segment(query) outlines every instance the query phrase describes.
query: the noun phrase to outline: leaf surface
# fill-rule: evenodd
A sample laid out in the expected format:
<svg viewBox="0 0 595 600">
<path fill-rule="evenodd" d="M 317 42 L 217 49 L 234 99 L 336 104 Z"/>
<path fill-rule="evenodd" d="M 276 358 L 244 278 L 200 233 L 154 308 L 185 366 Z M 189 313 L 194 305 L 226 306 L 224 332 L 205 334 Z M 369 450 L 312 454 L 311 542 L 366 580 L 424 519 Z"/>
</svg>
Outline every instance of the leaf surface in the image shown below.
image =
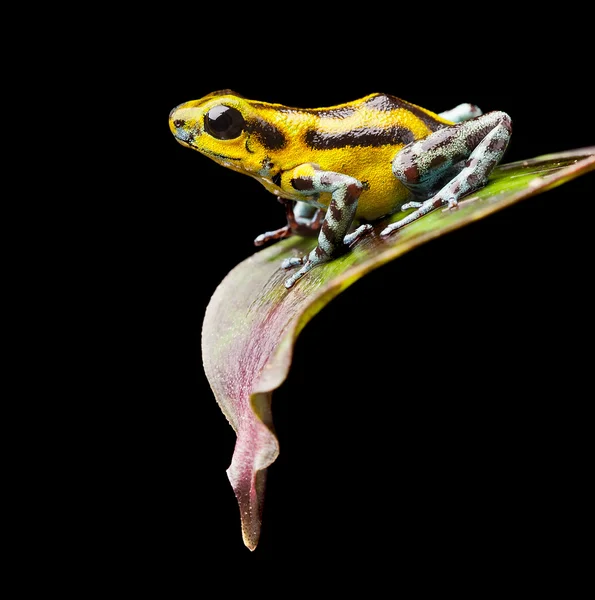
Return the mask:
<svg viewBox="0 0 595 600">
<path fill-rule="evenodd" d="M 271 409 L 272 392 L 286 379 L 291 363 L 294 344 L 300 332 L 310 319 L 336 296 L 368 272 L 430 240 L 524 199 L 545 191 L 595 169 L 595 147 L 549 155 L 499 166 L 493 173 L 487 186 L 461 201 L 456 210 L 438 209 L 387 238 L 378 235 L 387 224 L 403 217 L 402 212 L 375 224 L 373 232 L 361 240 L 344 256 L 315 268 L 288 291 L 283 284 L 289 273 L 280 267 L 282 259 L 307 253 L 316 245 L 316 238 L 291 237 L 255 253 L 232 270 L 217 288 L 207 308 L 202 330 L 202 353 L 205 372 L 217 401 L 236 433 L 237 439 L 231 464 L 227 472 L 239 504 L 244 543 L 252 550 L 256 548 L 260 534 L 266 470 L 278 457 L 279 445 L 274 432 Z"/>
</svg>

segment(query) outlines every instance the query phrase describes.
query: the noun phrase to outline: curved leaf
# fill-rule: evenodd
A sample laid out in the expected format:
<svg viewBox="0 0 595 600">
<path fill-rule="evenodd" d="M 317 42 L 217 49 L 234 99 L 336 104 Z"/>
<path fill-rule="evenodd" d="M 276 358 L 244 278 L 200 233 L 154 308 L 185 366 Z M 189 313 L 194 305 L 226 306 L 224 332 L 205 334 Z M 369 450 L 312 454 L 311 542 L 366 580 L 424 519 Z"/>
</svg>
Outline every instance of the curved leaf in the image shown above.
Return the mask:
<svg viewBox="0 0 595 600">
<path fill-rule="evenodd" d="M 271 395 L 284 381 L 289 371 L 295 340 L 306 323 L 331 300 L 365 274 L 425 242 L 526 198 L 554 187 L 589 171 L 595 170 L 595 147 L 505 164 L 495 170 L 487 186 L 461 202 L 456 210 L 436 210 L 387 238 L 381 238 L 379 234 L 386 224 L 402 217 L 401 212 L 376 224 L 372 233 L 360 241 L 344 256 L 316 268 L 288 291 L 283 284 L 288 275 L 280 266 L 284 258 L 309 252 L 317 242 L 314 238 L 292 237 L 258 252 L 234 268 L 216 290 L 207 309 L 203 325 L 202 348 L 205 372 L 218 403 L 237 434 L 237 442 L 228 475 L 239 503 L 244 543 L 252 550 L 256 547 L 260 532 L 266 469 L 278 457 L 279 445 L 274 432 L 271 410 Z"/>
</svg>

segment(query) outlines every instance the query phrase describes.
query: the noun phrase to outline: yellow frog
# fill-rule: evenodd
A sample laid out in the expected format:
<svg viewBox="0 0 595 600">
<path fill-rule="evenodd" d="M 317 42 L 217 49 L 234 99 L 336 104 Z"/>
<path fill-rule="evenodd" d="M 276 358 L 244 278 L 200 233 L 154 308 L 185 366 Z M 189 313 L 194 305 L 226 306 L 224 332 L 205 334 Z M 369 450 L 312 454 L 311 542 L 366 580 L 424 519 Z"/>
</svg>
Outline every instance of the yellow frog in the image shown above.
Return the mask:
<svg viewBox="0 0 595 600">
<path fill-rule="evenodd" d="M 180 105 L 171 111 L 169 121 L 171 131 L 179 142 L 204 154 L 225 167 L 254 177 L 286 204 L 288 224 L 280 229 L 262 234 L 255 239 L 256 246 L 297 233 L 318 233 L 318 244 L 307 256 L 284 260 L 283 268 L 301 267 L 286 280 L 285 287 L 290 288 L 313 267 L 342 253 L 373 226 L 366 223 L 349 233 L 354 220 L 373 221 L 401 210 L 414 209 L 409 215 L 385 228 L 380 235 L 386 236 L 440 206 L 455 207 L 460 198 L 484 186 L 490 173 L 502 158 L 511 136 L 511 119 L 506 113 L 497 111 L 484 114 L 474 105 L 463 104 L 449 111 L 437 114 L 393 96 L 376 93 L 355 101 L 327 108 L 305 109 L 250 100 L 225 89 Z"/>
</svg>

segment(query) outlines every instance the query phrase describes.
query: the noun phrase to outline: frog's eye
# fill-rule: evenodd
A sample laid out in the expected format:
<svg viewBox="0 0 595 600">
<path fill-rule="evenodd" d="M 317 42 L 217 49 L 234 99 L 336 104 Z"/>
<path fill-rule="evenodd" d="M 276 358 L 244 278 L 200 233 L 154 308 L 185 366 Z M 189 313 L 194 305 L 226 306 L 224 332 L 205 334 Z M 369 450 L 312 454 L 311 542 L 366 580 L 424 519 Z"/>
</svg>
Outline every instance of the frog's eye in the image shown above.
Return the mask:
<svg viewBox="0 0 595 600">
<path fill-rule="evenodd" d="M 237 109 L 222 105 L 212 107 L 205 116 L 204 124 L 206 132 L 218 139 L 225 140 L 237 138 L 241 133 L 244 127 L 245 122 L 243 116 Z"/>
</svg>

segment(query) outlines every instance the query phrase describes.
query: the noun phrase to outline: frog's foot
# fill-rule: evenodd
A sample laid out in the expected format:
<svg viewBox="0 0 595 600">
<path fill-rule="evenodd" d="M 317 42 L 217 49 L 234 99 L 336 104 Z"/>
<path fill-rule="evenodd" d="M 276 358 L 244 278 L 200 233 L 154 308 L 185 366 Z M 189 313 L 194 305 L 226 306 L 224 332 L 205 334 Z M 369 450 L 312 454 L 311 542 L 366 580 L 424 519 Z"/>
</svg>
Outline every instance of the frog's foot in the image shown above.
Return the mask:
<svg viewBox="0 0 595 600">
<path fill-rule="evenodd" d="M 292 231 L 289 225 L 283 227 L 272 231 L 266 232 L 256 237 L 254 241 L 254 246 L 261 246 L 268 242 L 275 240 L 283 239 L 288 237 L 292 235 Z"/>
<path fill-rule="evenodd" d="M 439 113 L 439 116 L 455 123 L 459 123 L 482 115 L 483 114 L 480 108 L 475 105 L 469 103 L 465 103 L 459 105 L 452 109 Z"/>
<path fill-rule="evenodd" d="M 368 233 L 373 230 L 373 226 L 369 224 L 365 224 L 360 226 L 354 231 L 352 233 L 348 234 L 344 237 L 344 241 L 345 245 L 349 246 L 350 245 Z"/>
<path fill-rule="evenodd" d="M 457 200 L 454 196 L 444 197 L 438 195 L 433 198 L 423 203 L 412 202 L 402 207 L 402 209 L 418 207 L 416 210 L 402 219 L 389 225 L 381 231 L 380 235 L 384 237 L 400 229 L 406 225 L 418 219 L 439 206 L 446 205 L 450 208 L 455 208 L 458 204 Z"/>
<path fill-rule="evenodd" d="M 284 284 L 285 288 L 289 289 L 300 279 L 316 265 L 310 261 L 306 261 L 303 267 L 286 280 Z"/>
<path fill-rule="evenodd" d="M 306 256 L 286 259 L 282 262 L 282 268 L 287 269 L 296 266 L 302 265 L 302 268 L 297 271 L 290 277 L 286 280 L 284 284 L 287 289 L 291 288 L 294 284 L 314 267 L 319 264 L 330 261 L 331 257 L 327 254 L 318 246 Z"/>
<path fill-rule="evenodd" d="M 348 246 L 352 244 L 363 236 L 372 231 L 373 226 L 369 224 L 365 224 L 360 226 L 354 231 L 344 237 L 342 249 L 335 249 L 331 255 L 318 246 L 306 256 L 284 259 L 281 265 L 283 269 L 288 269 L 297 266 L 302 266 L 302 268 L 285 281 L 285 288 L 290 288 L 316 265 L 326 262 L 348 250 Z"/>
</svg>

